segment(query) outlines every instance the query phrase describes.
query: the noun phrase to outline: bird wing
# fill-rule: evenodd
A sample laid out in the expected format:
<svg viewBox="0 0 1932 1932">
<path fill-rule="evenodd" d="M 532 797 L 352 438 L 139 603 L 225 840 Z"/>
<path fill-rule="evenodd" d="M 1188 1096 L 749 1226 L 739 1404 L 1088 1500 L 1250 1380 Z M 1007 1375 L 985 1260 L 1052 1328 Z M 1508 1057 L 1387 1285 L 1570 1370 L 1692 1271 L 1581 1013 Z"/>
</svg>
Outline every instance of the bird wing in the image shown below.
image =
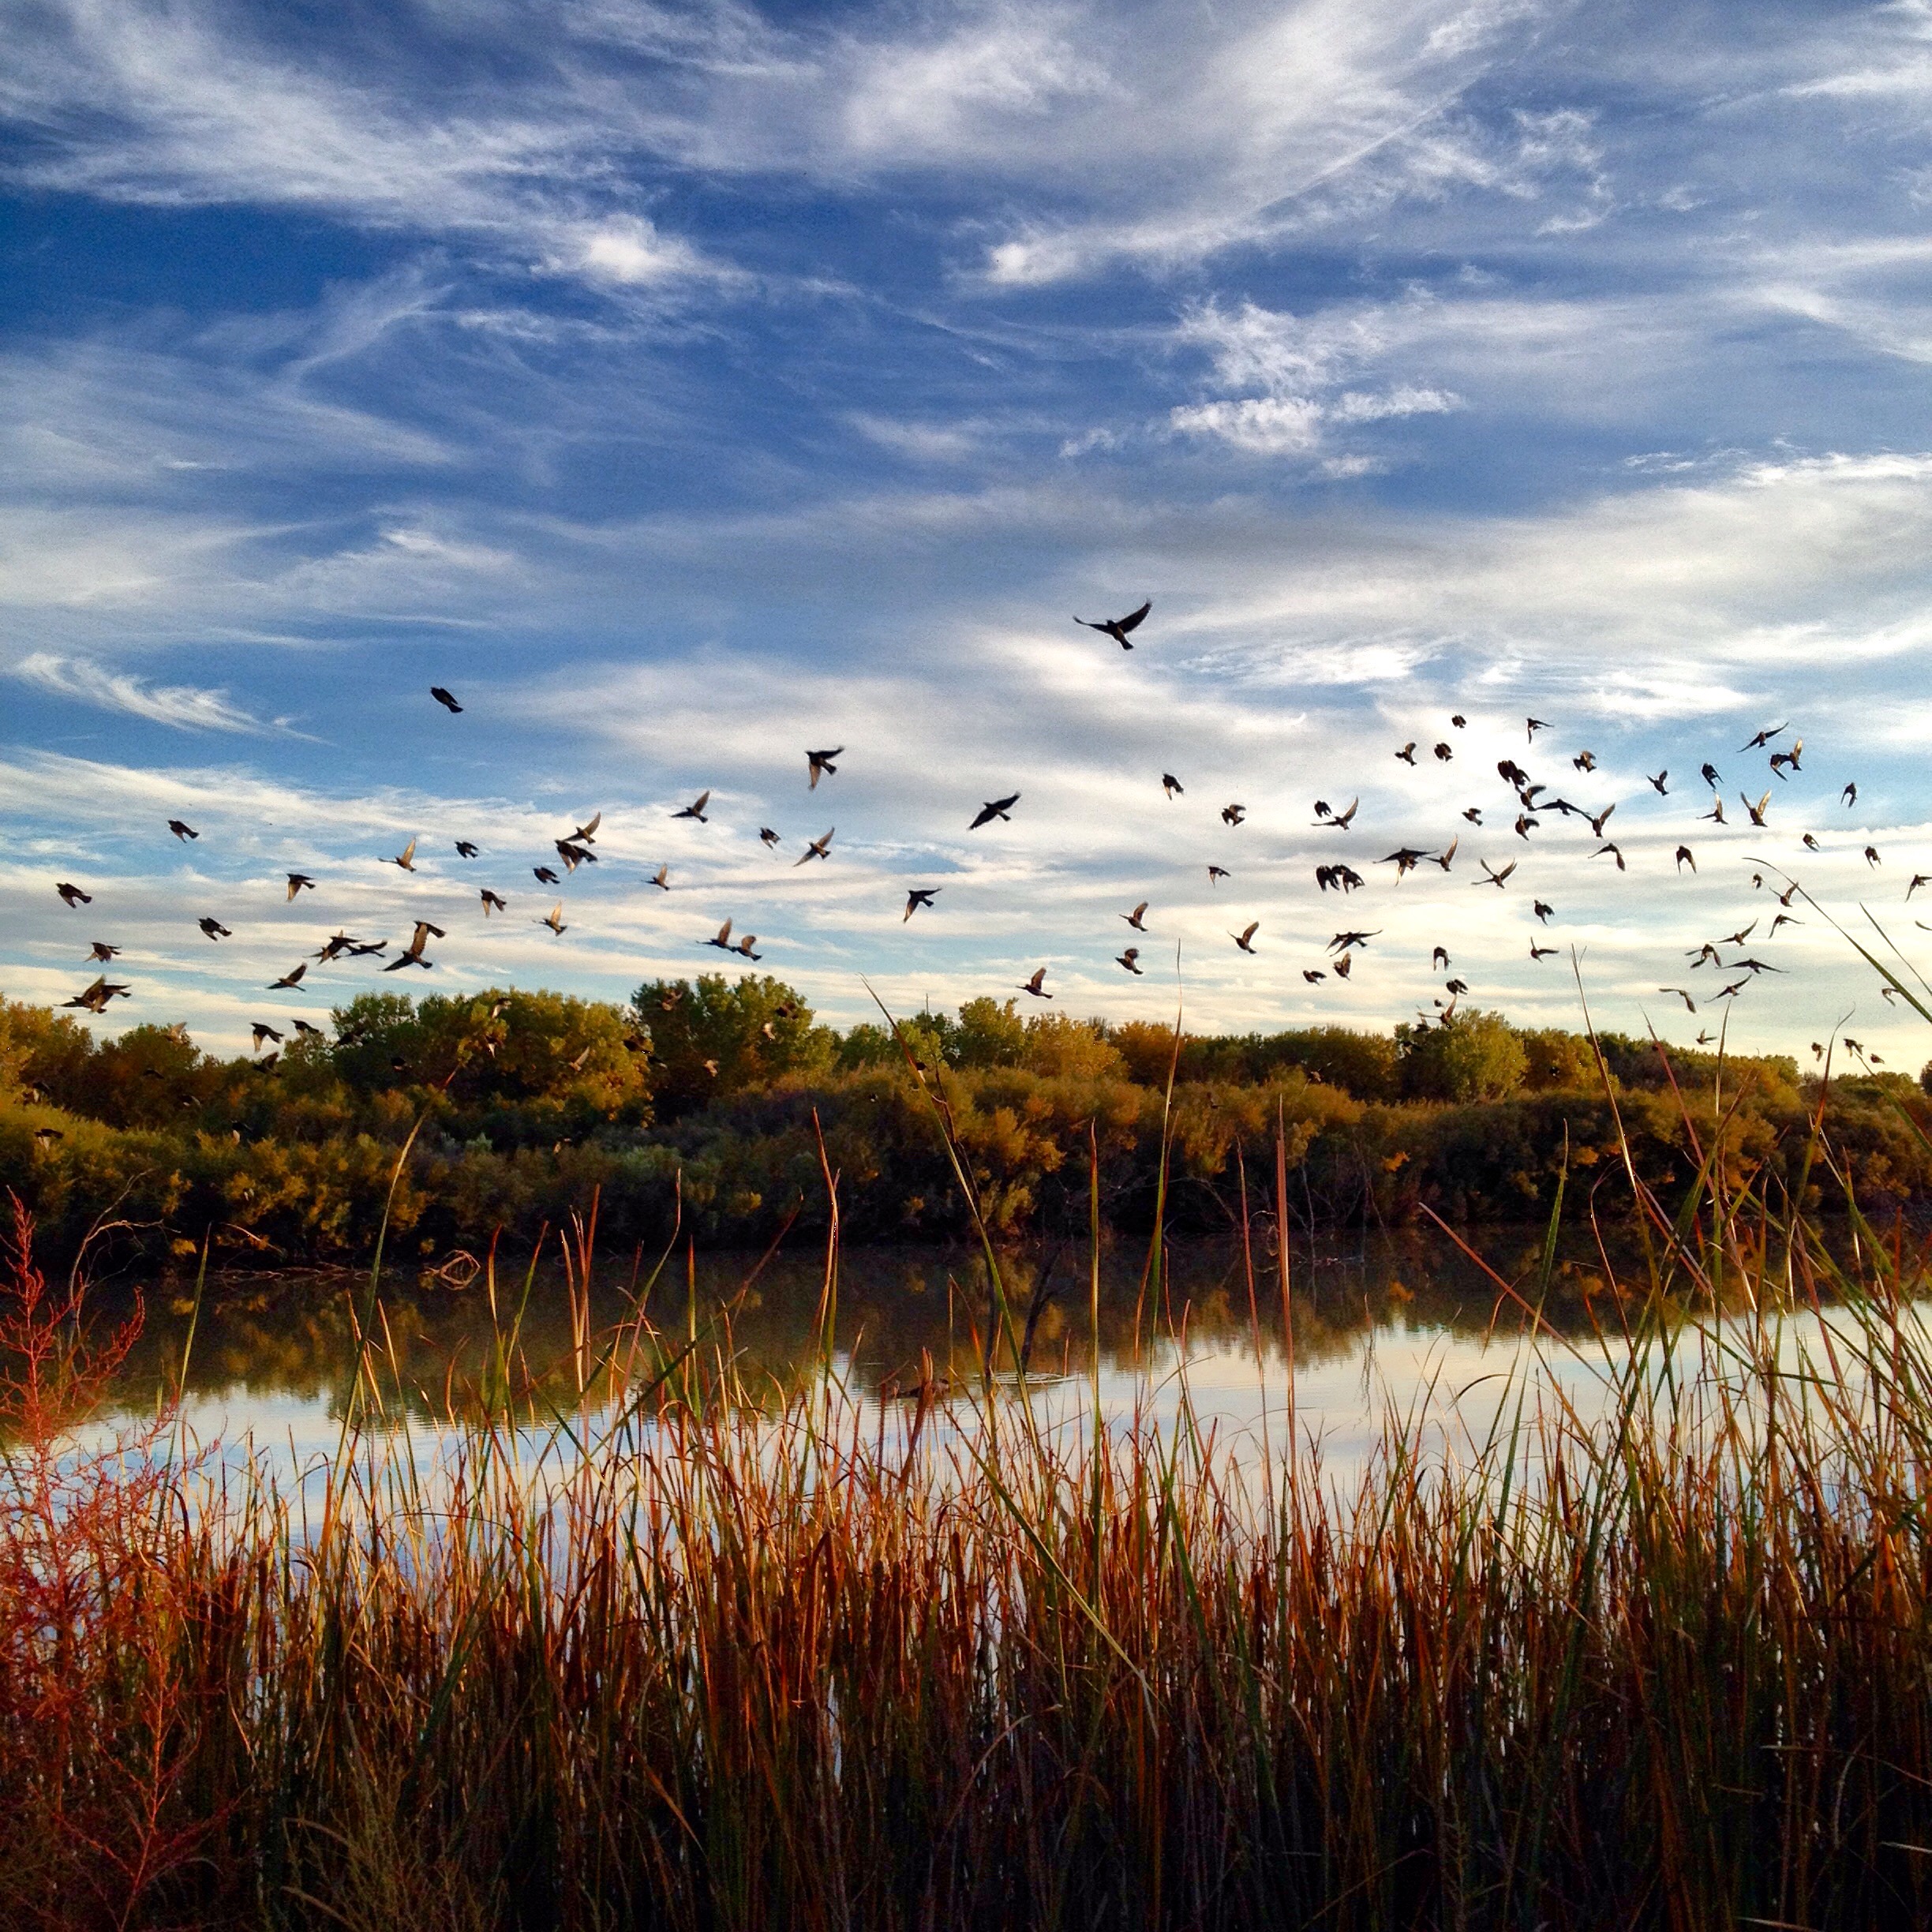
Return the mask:
<svg viewBox="0 0 1932 1932">
<path fill-rule="evenodd" d="M 1116 627 L 1121 631 L 1131 631 L 1138 627 L 1148 616 L 1151 609 L 1151 598 L 1136 609 L 1117 621 Z"/>
</svg>

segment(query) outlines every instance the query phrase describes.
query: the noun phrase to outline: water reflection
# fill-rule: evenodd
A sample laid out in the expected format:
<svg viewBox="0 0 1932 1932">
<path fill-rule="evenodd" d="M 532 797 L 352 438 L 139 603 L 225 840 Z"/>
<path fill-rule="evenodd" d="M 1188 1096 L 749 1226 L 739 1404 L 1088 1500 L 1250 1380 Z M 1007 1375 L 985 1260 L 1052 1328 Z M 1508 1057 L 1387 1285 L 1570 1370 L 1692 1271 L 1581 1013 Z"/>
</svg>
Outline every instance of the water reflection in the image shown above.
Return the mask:
<svg viewBox="0 0 1932 1932">
<path fill-rule="evenodd" d="M 487 1282 L 387 1282 L 373 1303 L 366 1276 L 322 1273 L 229 1277 L 211 1281 L 197 1312 L 190 1283 L 147 1289 L 143 1330 L 119 1383 L 125 1409 L 146 1411 L 181 1382 L 200 1435 L 320 1436 L 343 1415 L 355 1377 L 358 1325 L 366 1320 L 380 1350 L 384 1413 L 391 1425 L 476 1413 L 501 1383 L 506 1343 L 514 1341 L 513 1381 L 527 1394 L 567 1394 L 639 1301 L 659 1330 L 730 1349 L 747 1387 L 775 1398 L 823 1373 L 828 1321 L 836 1369 L 854 1391 L 890 1398 L 925 1380 L 955 1392 L 977 1386 L 992 1340 L 994 1368 L 1010 1371 L 1017 1343 L 1035 1376 L 1089 1379 L 1096 1368 L 1088 1256 L 1073 1248 L 1002 1258 L 1009 1317 L 1002 1322 L 981 1257 L 955 1251 L 863 1249 L 842 1256 L 829 1308 L 821 1256 L 680 1256 L 650 1283 L 648 1266 L 596 1269 L 586 1304 L 561 1267 L 497 1272 L 493 1305 Z M 1290 1305 L 1297 1403 L 1309 1420 L 1359 1423 L 1389 1401 L 1401 1407 L 1432 1385 L 1506 1365 L 1524 1344 L 1525 1314 L 1481 1266 L 1442 1237 L 1403 1234 L 1293 1253 Z M 1184 1361 L 1193 1387 L 1232 1417 L 1249 1413 L 1285 1376 L 1291 1350 L 1275 1259 L 1256 1252 L 1252 1276 L 1239 1244 L 1197 1244 L 1171 1252 L 1163 1277 L 1151 1278 L 1144 1252 L 1122 1243 L 1103 1254 L 1099 1310 L 1099 1368 L 1109 1405 L 1136 1399 Z M 1616 1316 L 1597 1257 L 1581 1250 L 1559 1260 L 1543 1312 L 1553 1329 L 1577 1335 Z M 1530 1283 L 1541 1274 L 1541 1232 L 1502 1229 L 1471 1241 L 1503 1280 Z"/>
</svg>

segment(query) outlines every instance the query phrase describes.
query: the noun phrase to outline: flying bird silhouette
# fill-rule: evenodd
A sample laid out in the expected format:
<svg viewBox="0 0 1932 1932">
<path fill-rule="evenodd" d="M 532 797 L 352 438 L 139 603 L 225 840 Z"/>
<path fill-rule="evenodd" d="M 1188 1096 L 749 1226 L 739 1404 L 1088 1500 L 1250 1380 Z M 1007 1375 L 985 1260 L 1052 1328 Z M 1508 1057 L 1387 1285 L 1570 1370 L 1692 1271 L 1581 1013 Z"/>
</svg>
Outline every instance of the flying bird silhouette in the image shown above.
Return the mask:
<svg viewBox="0 0 1932 1932">
<path fill-rule="evenodd" d="M 1367 931 L 1346 931 L 1335 934 L 1327 944 L 1325 949 L 1333 953 L 1346 952 L 1365 945 L 1373 938 L 1380 935 L 1382 929 L 1373 929 Z"/>
<path fill-rule="evenodd" d="M 1593 772 L 1597 769 L 1597 762 L 1593 752 L 1586 749 L 1572 758 L 1573 766 L 1579 771 Z"/>
<path fill-rule="evenodd" d="M 212 942 L 232 936 L 231 930 L 212 916 L 203 916 L 197 920 L 198 927 Z"/>
<path fill-rule="evenodd" d="M 1502 889 L 1508 878 L 1517 868 L 1517 862 L 1513 860 L 1499 873 L 1491 867 L 1486 859 L 1480 862 L 1485 877 L 1485 880 L 1473 882 L 1478 884 L 1488 882 Z"/>
<path fill-rule="evenodd" d="M 1548 728 L 1546 721 L 1532 717 L 1526 719 L 1526 741 L 1533 744 L 1535 732 L 1539 729 Z"/>
<path fill-rule="evenodd" d="M 286 874 L 286 900 L 292 903 L 302 889 L 315 889 L 316 882 L 311 876 L 298 871 Z"/>
<path fill-rule="evenodd" d="M 305 974 L 307 964 L 304 961 L 298 964 L 291 971 L 276 981 L 270 983 L 266 990 L 282 990 L 292 988 L 298 985 Z"/>
<path fill-rule="evenodd" d="M 1231 874 L 1226 869 L 1210 863 L 1206 868 L 1211 887 L 1220 880 L 1231 877 Z"/>
<path fill-rule="evenodd" d="M 781 835 L 773 828 L 766 826 L 760 828 L 758 835 L 761 840 L 769 848 L 774 848 L 781 842 Z"/>
<path fill-rule="evenodd" d="M 1462 728 L 1466 725 L 1467 720 L 1462 713 L 1452 714 L 1450 721 L 1453 728 Z"/>
<path fill-rule="evenodd" d="M 1017 792 L 999 799 L 986 802 L 968 826 L 969 830 L 975 829 L 996 818 L 1008 821 L 1010 818 L 1010 807 L 1018 802 L 1020 794 Z"/>
<path fill-rule="evenodd" d="M 105 963 L 110 962 L 120 953 L 123 949 L 105 942 L 97 941 L 92 942 L 89 957 L 92 960 Z"/>
<path fill-rule="evenodd" d="M 1673 987 L 1662 987 L 1658 989 L 1661 992 L 1674 994 L 1683 1000 L 1688 1013 L 1694 1014 L 1697 1010 L 1695 1002 L 1689 991 L 1682 988 Z"/>
<path fill-rule="evenodd" d="M 410 946 L 381 970 L 386 972 L 396 971 L 413 964 L 429 970 L 433 964 L 424 957 L 424 949 L 429 937 L 442 938 L 447 936 L 443 930 L 426 921 L 417 921 Z"/>
<path fill-rule="evenodd" d="M 455 841 L 455 849 L 461 858 L 473 859 L 479 856 L 479 848 L 471 841 L 459 839 Z"/>
<path fill-rule="evenodd" d="M 464 708 L 447 689 L 439 686 L 430 687 L 430 696 L 453 714 L 461 713 Z"/>
<path fill-rule="evenodd" d="M 1453 748 L 1447 742 L 1439 742 L 1433 747 L 1433 754 L 1438 761 L 1444 762 L 1451 762 L 1454 758 Z"/>
<path fill-rule="evenodd" d="M 1855 805 L 1858 796 L 1858 788 L 1855 781 L 1846 784 L 1841 796 L 1841 803 L 1848 807 Z"/>
<path fill-rule="evenodd" d="M 907 901 L 901 923 L 908 922 L 917 909 L 931 907 L 934 897 L 940 888 L 928 889 L 912 889 L 908 890 Z"/>
<path fill-rule="evenodd" d="M 1416 749 L 1415 741 L 1410 741 L 1393 755 L 1398 759 L 1413 766 L 1417 763 L 1414 755 Z"/>
<path fill-rule="evenodd" d="M 532 867 L 534 875 L 541 882 L 552 885 L 562 882 L 560 876 L 548 866 L 539 865 Z"/>
<path fill-rule="evenodd" d="M 78 995 L 62 1002 L 63 1006 L 84 1009 L 99 1016 L 103 1015 L 111 1001 L 115 998 L 131 998 L 131 990 L 125 984 L 107 983 L 103 975 L 98 977 Z"/>
<path fill-rule="evenodd" d="M 701 822 L 708 822 L 705 809 L 711 795 L 710 790 L 707 789 L 699 794 L 691 804 L 672 814 L 675 819 L 693 819 Z"/>
<path fill-rule="evenodd" d="M 1533 911 L 1535 917 L 1541 923 L 1547 924 L 1553 913 L 1554 907 L 1540 900 L 1533 901 Z"/>
<path fill-rule="evenodd" d="M 1627 870 L 1626 861 L 1619 846 L 1613 842 L 1604 841 L 1593 856 L 1613 856 L 1619 872 L 1623 872 Z"/>
<path fill-rule="evenodd" d="M 506 902 L 501 897 L 489 889 L 481 889 L 480 897 L 485 917 L 488 918 L 492 912 L 504 912 L 507 910 Z"/>
<path fill-rule="evenodd" d="M 836 829 L 834 826 L 819 839 L 810 841 L 805 852 L 799 860 L 795 863 L 795 870 L 814 859 L 824 859 L 828 857 L 830 846 Z"/>
<path fill-rule="evenodd" d="M 842 746 L 826 750 L 806 751 L 808 764 L 808 789 L 814 791 L 821 776 L 836 775 L 837 766 L 833 761 L 842 755 L 844 749 Z"/>
<path fill-rule="evenodd" d="M 200 834 L 195 829 L 178 818 L 171 818 L 167 821 L 167 829 L 182 842 L 199 839 Z"/>
<path fill-rule="evenodd" d="M 1163 773 L 1162 781 L 1164 790 L 1170 800 L 1177 796 L 1184 795 L 1185 788 L 1178 779 L 1171 773 Z"/>
<path fill-rule="evenodd" d="M 1655 775 L 1646 775 L 1647 781 L 1660 796 L 1668 796 L 1665 781 L 1668 777 L 1668 768 L 1664 768 Z"/>
<path fill-rule="evenodd" d="M 92 896 L 71 882 L 58 882 L 55 888 L 58 895 L 69 908 L 92 902 Z"/>
<path fill-rule="evenodd" d="M 1687 845 L 1680 844 L 1676 850 L 1675 859 L 1679 873 L 1686 863 L 1689 864 L 1694 874 L 1697 871 L 1696 862 L 1691 850 Z"/>
<path fill-rule="evenodd" d="M 1438 944 L 1432 949 L 1431 960 L 1432 970 L 1447 970 L 1451 963 L 1450 956 L 1446 949 Z"/>
<path fill-rule="evenodd" d="M 1231 827 L 1239 826 L 1245 817 L 1246 807 L 1240 803 L 1231 803 L 1223 807 L 1220 814 L 1223 822 Z"/>
<path fill-rule="evenodd" d="M 1142 975 L 1143 971 L 1137 964 L 1139 949 L 1129 945 L 1117 958 L 1117 963 L 1136 976 Z"/>
<path fill-rule="evenodd" d="M 1252 954 L 1255 949 L 1252 943 L 1253 936 L 1258 929 L 1259 921 L 1252 922 L 1241 933 L 1229 934 L 1240 949 L 1246 953 Z"/>
<path fill-rule="evenodd" d="M 1127 651 L 1133 648 L 1128 635 L 1141 624 L 1151 611 L 1151 599 L 1121 619 L 1105 620 L 1088 620 L 1074 618 L 1076 623 L 1110 636 Z"/>
<path fill-rule="evenodd" d="M 732 950 L 731 938 L 732 921 L 728 918 L 717 934 L 702 943 L 724 950 Z"/>
<path fill-rule="evenodd" d="M 253 1039 L 253 1050 L 258 1053 L 265 1040 L 283 1041 L 284 1035 L 274 1027 L 265 1023 L 256 1022 L 253 1025 L 251 1030 Z"/>
<path fill-rule="evenodd" d="M 1119 915 L 1134 930 L 1145 932 L 1144 919 L 1149 902 L 1144 900 L 1139 903 L 1129 913 Z"/>
<path fill-rule="evenodd" d="M 1781 723 L 1779 726 L 1761 730 L 1743 746 L 1739 748 L 1740 752 L 1765 747 L 1774 738 L 1779 736 L 1789 727 Z"/>
<path fill-rule="evenodd" d="M 668 868 L 666 863 L 661 865 L 650 878 L 648 883 L 660 889 L 670 890 L 668 876 Z"/>
<path fill-rule="evenodd" d="M 541 919 L 533 922 L 545 926 L 558 936 L 561 936 L 568 928 L 561 918 L 562 908 L 560 900 L 554 905 L 550 912 Z"/>
<path fill-rule="evenodd" d="M 1715 791 L 1722 782 L 1720 775 L 1713 764 L 1706 762 L 1701 767 L 1701 775 L 1709 787 Z"/>
<path fill-rule="evenodd" d="M 1540 947 L 1532 937 L 1529 949 L 1530 957 L 1533 963 L 1546 957 L 1556 956 L 1559 949 Z"/>
<path fill-rule="evenodd" d="M 388 861 L 407 871 L 414 871 L 414 855 L 417 841 L 414 836 L 402 852 Z"/>
<path fill-rule="evenodd" d="M 1042 967 L 1036 969 L 1028 981 L 1020 984 L 1017 989 L 1035 997 L 1051 999 L 1054 995 L 1044 990 L 1043 982 L 1046 968 Z"/>
</svg>

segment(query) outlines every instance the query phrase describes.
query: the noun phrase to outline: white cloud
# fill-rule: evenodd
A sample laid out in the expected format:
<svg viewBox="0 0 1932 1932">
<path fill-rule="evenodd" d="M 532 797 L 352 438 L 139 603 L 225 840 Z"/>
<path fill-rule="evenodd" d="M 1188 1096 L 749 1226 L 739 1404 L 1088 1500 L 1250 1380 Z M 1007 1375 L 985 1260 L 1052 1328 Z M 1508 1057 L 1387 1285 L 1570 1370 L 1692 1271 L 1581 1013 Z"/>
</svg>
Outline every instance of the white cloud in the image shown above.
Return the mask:
<svg viewBox="0 0 1932 1932">
<path fill-rule="evenodd" d="M 92 661 L 36 651 L 20 661 L 13 668 L 13 676 L 51 694 L 178 728 L 258 735 L 271 728 L 231 700 L 225 692 L 186 686 L 158 686 L 132 674 L 112 671 Z"/>
</svg>

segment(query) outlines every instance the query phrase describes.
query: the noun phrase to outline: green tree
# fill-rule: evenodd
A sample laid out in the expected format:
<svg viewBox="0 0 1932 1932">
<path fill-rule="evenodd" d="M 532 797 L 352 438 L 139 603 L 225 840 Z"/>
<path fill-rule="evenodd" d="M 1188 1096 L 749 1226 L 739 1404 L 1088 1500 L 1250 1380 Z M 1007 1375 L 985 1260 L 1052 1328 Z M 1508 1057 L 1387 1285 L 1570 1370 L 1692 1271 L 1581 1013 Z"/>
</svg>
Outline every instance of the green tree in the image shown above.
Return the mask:
<svg viewBox="0 0 1932 1932">
<path fill-rule="evenodd" d="M 788 1074 L 811 1073 L 829 1067 L 835 1046 L 829 1031 L 814 1026 L 812 1009 L 794 989 L 769 975 L 744 975 L 733 985 L 722 974 L 709 974 L 692 982 L 656 980 L 641 987 L 633 998 L 632 1009 L 648 1037 L 653 1066 L 653 1099 L 661 1117 L 671 1119 Z"/>
<path fill-rule="evenodd" d="M 1403 1065 L 1405 1083 L 1417 1097 L 1461 1103 L 1503 1099 L 1522 1085 L 1529 1060 L 1522 1039 L 1501 1015 L 1473 1008 L 1437 1026 L 1401 1029 L 1406 1048 Z"/>
<path fill-rule="evenodd" d="M 985 995 L 963 1002 L 952 1045 L 953 1064 L 967 1069 L 1018 1066 L 1024 1060 L 1028 1040 L 1026 1022 L 1017 1014 L 1016 1001 L 1009 997 L 1002 1004 Z"/>
</svg>

